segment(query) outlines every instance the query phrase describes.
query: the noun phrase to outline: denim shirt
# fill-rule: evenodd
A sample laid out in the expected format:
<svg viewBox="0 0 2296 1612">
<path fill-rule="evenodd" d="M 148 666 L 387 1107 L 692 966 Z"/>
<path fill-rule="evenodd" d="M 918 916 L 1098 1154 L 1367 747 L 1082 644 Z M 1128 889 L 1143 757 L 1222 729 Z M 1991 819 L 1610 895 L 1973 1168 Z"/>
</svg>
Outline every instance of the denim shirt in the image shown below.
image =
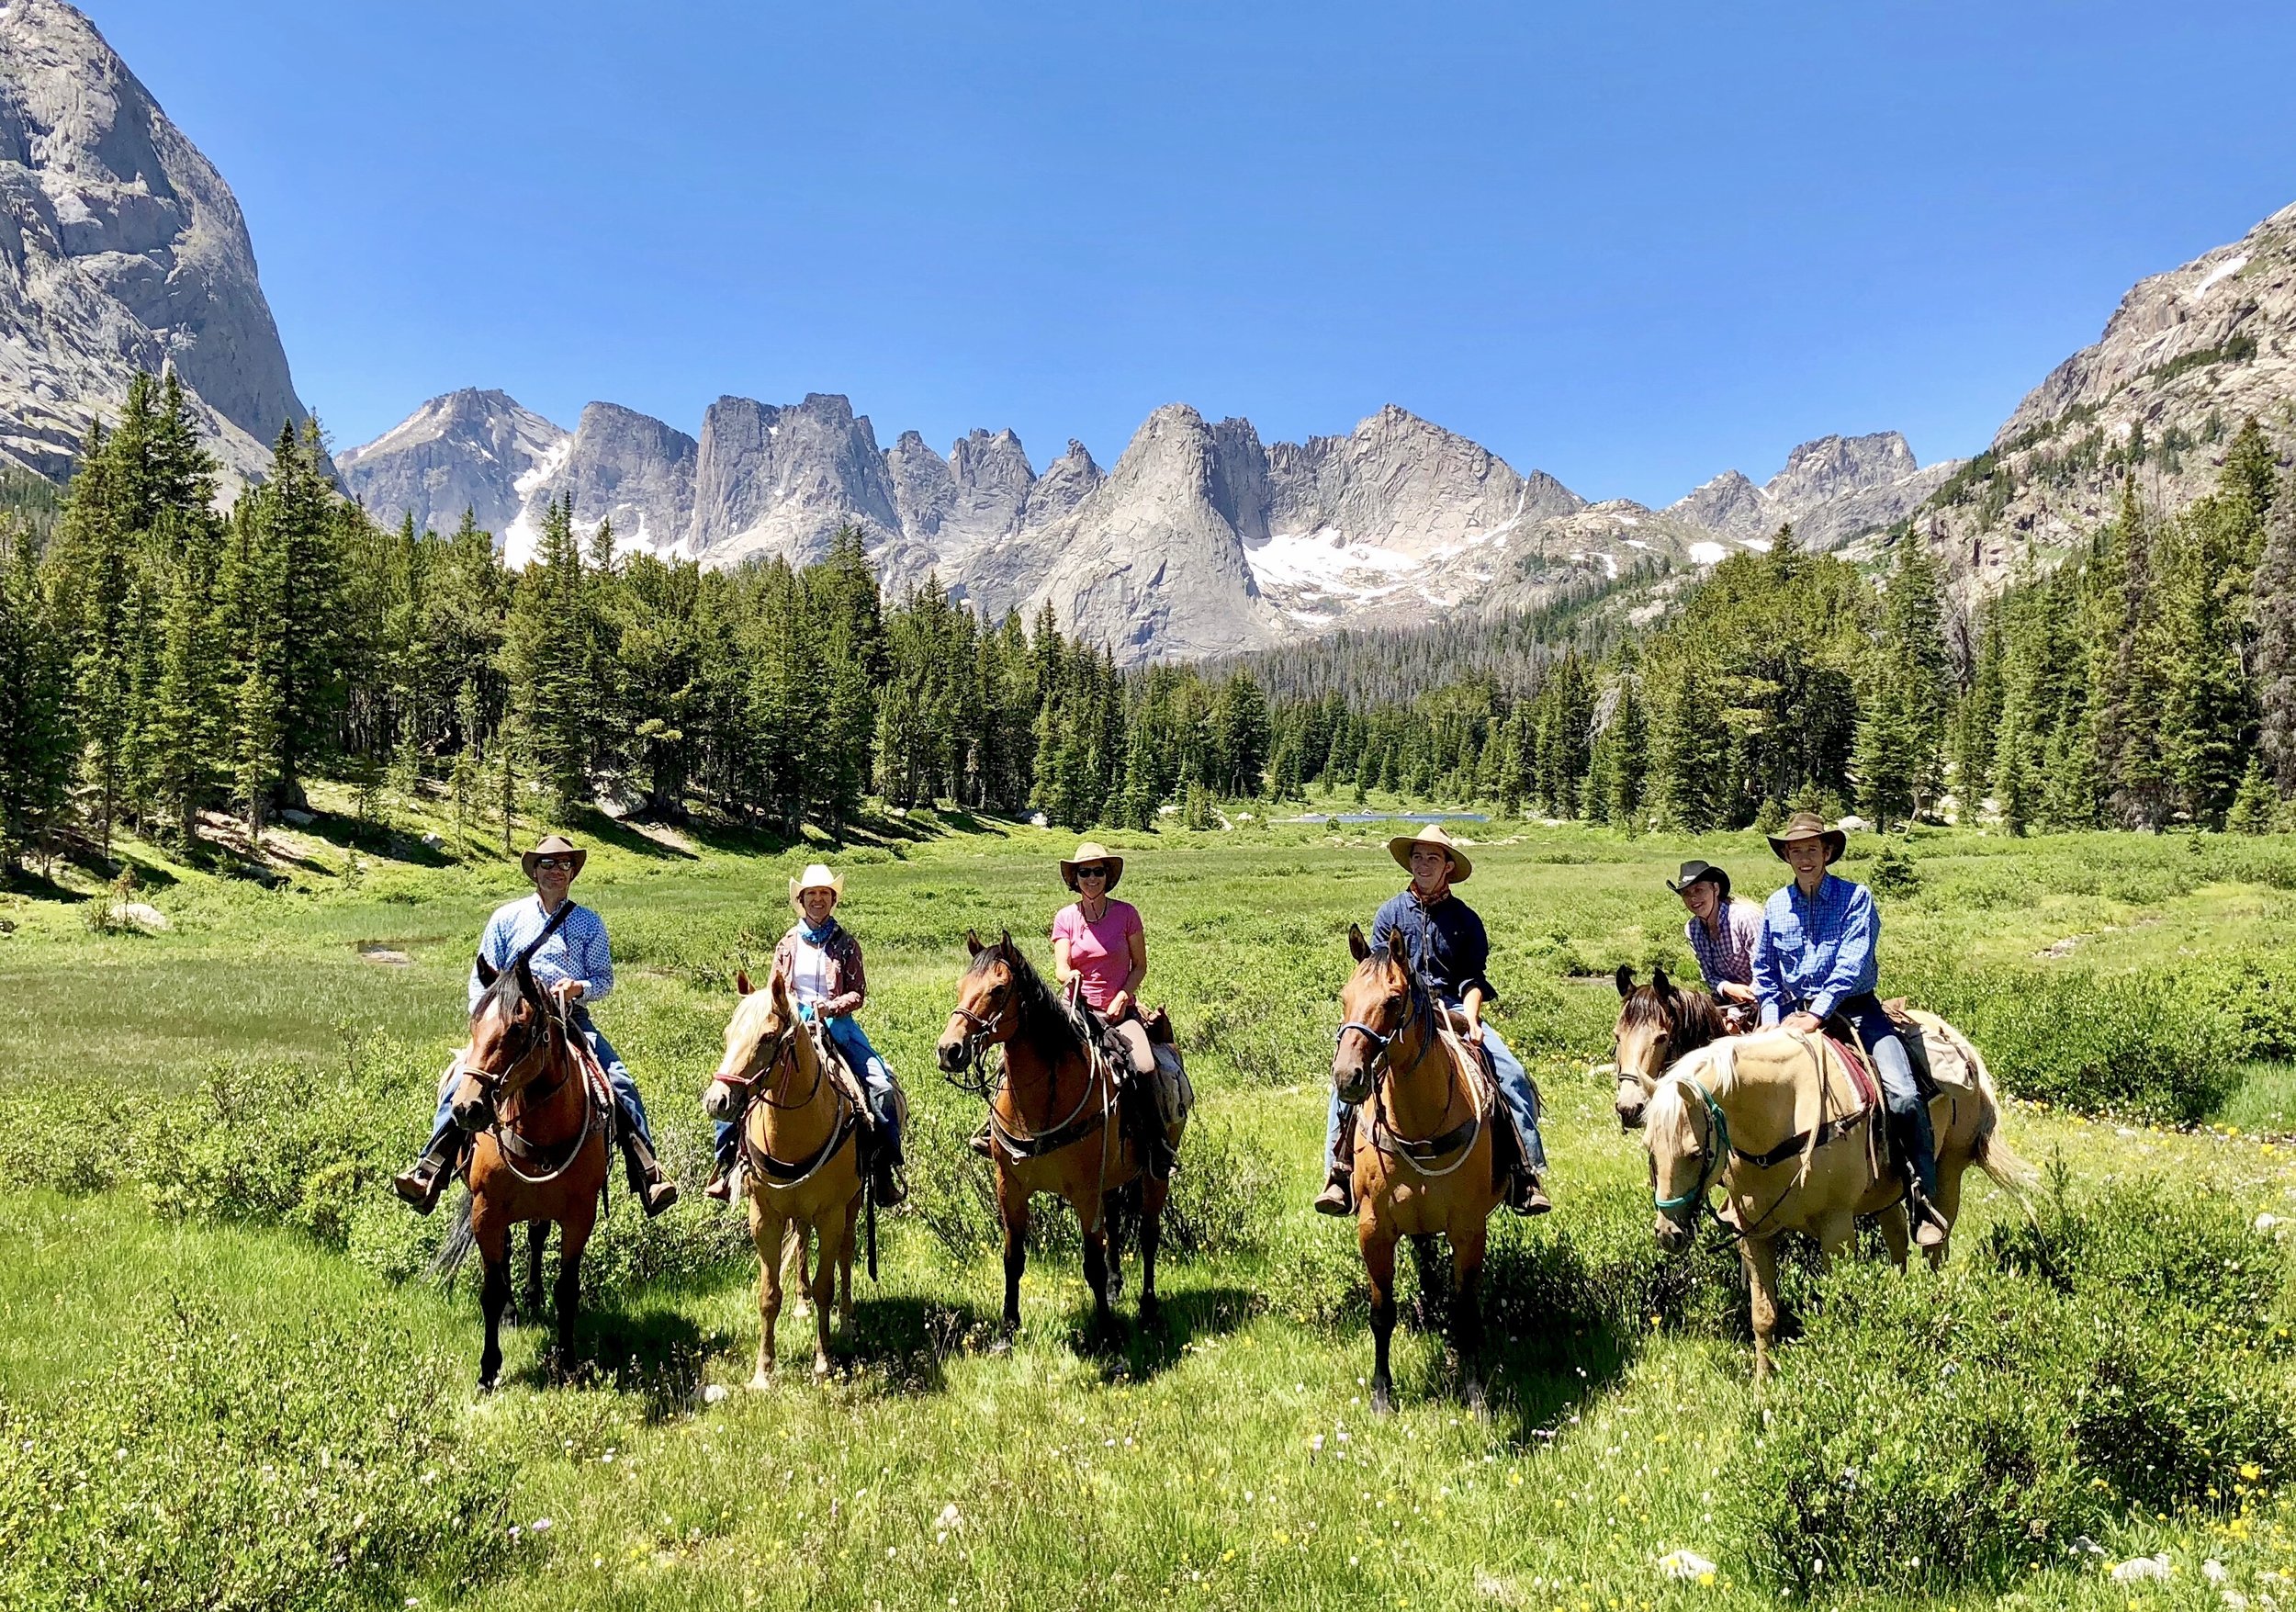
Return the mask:
<svg viewBox="0 0 2296 1612">
<path fill-rule="evenodd" d="M 1382 905 L 1375 917 L 1370 945 L 1376 950 L 1385 948 L 1391 935 L 1401 934 L 1414 972 L 1444 1003 L 1460 1006 L 1469 988 L 1480 988 L 1486 1003 L 1497 1001 L 1497 994 L 1485 975 L 1489 958 L 1489 940 L 1480 917 L 1454 894 L 1432 907 L 1424 906 L 1409 887 Z"/>
<path fill-rule="evenodd" d="M 1875 989 L 1879 916 L 1867 888 L 1829 874 L 1812 896 L 1805 897 L 1794 883 L 1774 893 L 1765 905 L 1761 935 L 1754 954 L 1753 986 L 1761 997 L 1762 1023 L 1770 1026 L 1795 1010 L 1806 1010 L 1824 1020 L 1846 999 Z"/>
</svg>

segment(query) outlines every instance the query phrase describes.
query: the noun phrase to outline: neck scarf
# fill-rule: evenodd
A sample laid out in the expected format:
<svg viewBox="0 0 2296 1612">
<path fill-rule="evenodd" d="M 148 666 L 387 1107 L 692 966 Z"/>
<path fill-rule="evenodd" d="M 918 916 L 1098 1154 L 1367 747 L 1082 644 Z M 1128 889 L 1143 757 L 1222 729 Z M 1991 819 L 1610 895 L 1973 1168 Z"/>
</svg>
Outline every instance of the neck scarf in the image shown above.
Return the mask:
<svg viewBox="0 0 2296 1612">
<path fill-rule="evenodd" d="M 800 937 L 808 944 L 816 947 L 823 947 L 838 928 L 838 922 L 832 912 L 816 930 L 801 913 L 797 926 Z"/>
</svg>

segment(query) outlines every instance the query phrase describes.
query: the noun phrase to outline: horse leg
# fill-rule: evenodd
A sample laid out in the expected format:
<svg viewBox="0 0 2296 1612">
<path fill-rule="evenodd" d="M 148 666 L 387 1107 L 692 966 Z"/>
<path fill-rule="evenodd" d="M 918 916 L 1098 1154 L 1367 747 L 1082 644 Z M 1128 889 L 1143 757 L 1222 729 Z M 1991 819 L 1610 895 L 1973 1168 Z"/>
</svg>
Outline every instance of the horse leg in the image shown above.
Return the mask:
<svg viewBox="0 0 2296 1612">
<path fill-rule="evenodd" d="M 1000 1166 L 997 1171 L 997 1198 L 1004 1239 L 1003 1254 L 1005 1291 L 1001 1326 L 1007 1339 L 1018 1333 L 1020 1325 L 1019 1291 L 1026 1263 L 1026 1240 L 1030 1218 L 1027 1189 Z"/>
<path fill-rule="evenodd" d="M 1107 1288 L 1111 1301 L 1120 1298 L 1123 1287 L 1122 1263 L 1124 1244 L 1129 1228 L 1127 1223 L 1127 1187 L 1103 1193 L 1101 1203 L 1102 1223 L 1106 1232 L 1107 1257 Z"/>
<path fill-rule="evenodd" d="M 850 1337 L 853 1323 L 854 1303 L 852 1287 L 853 1268 L 862 1212 L 862 1197 L 857 1194 L 849 1203 L 845 1215 L 845 1229 L 838 1268 L 838 1300 L 839 1318 Z"/>
<path fill-rule="evenodd" d="M 1451 1229 L 1454 1341 L 1460 1358 L 1466 1403 L 1475 1416 L 1488 1420 L 1489 1411 L 1481 1372 L 1482 1326 L 1480 1300 L 1488 1223 L 1480 1217 Z"/>
<path fill-rule="evenodd" d="M 1432 1325 L 1435 1308 L 1434 1298 L 1440 1278 L 1436 1273 L 1438 1251 L 1435 1234 L 1413 1234 L 1409 1238 L 1415 1279 L 1415 1286 L 1412 1325 L 1414 1330 L 1424 1331 Z"/>
<path fill-rule="evenodd" d="M 1105 1230 L 1096 1229 L 1085 1233 L 1083 1243 L 1083 1264 L 1085 1276 L 1093 1297 L 1093 1307 L 1090 1326 L 1095 1337 L 1106 1337 L 1120 1330 L 1109 1300 L 1108 1268 L 1108 1248 Z"/>
<path fill-rule="evenodd" d="M 784 1237 L 789 1224 L 780 1213 L 767 1210 L 759 1200 L 752 1199 L 752 1234 L 760 1269 L 759 1301 L 760 1333 L 759 1349 L 751 1384 L 752 1389 L 762 1389 L 769 1385 L 775 1362 L 775 1331 L 782 1304 L 782 1286 L 784 1272 Z M 796 1268 L 801 1281 L 804 1268 L 801 1256 Z"/>
<path fill-rule="evenodd" d="M 1749 1279 L 1750 1308 L 1755 1339 L 1755 1383 L 1758 1388 L 1766 1382 L 1773 1369 L 1772 1351 L 1778 1321 L 1777 1290 L 1778 1276 L 1775 1243 L 1768 1238 L 1749 1238 L 1740 1243 L 1741 1258 Z"/>
<path fill-rule="evenodd" d="M 509 1227 L 474 1212 L 473 1232 L 482 1260 L 481 1306 L 484 1324 L 484 1341 L 479 1370 L 479 1388 L 490 1392 L 498 1385 L 503 1358 L 500 1339 L 501 1319 L 509 1302 L 512 1286 L 509 1267 Z"/>
<path fill-rule="evenodd" d="M 1889 1257 L 1897 1270 L 1903 1272 L 1907 1267 L 1909 1238 L 1907 1212 L 1902 1200 L 1886 1206 L 1875 1215 L 1875 1220 Z"/>
<path fill-rule="evenodd" d="M 1966 1163 L 1965 1158 L 1950 1162 L 1941 1159 L 1937 1174 L 1937 1189 L 1932 1204 L 1947 1227 L 1947 1238 L 1924 1251 L 1930 1268 L 1933 1271 L 1941 1268 L 1951 1245 L 1951 1233 L 1957 1220 Z"/>
<path fill-rule="evenodd" d="M 813 1368 L 816 1377 L 826 1377 L 830 1371 L 829 1346 L 843 1233 L 850 1229 L 850 1214 L 842 1209 L 833 1209 L 814 1227 L 818 1247 L 815 1261 L 815 1292 L 814 1308 L 816 1336 L 816 1351 Z"/>
<path fill-rule="evenodd" d="M 559 1266 L 554 1290 L 557 1325 L 556 1370 L 562 1378 L 573 1366 L 575 1345 L 575 1329 L 580 1312 L 581 1263 L 588 1240 L 595 1226 L 598 1199 L 590 1197 L 569 1210 L 559 1224 Z"/>
<path fill-rule="evenodd" d="M 808 1271 L 808 1251 L 806 1233 L 803 1223 L 793 1218 L 787 1222 L 781 1247 L 783 1289 L 793 1295 L 793 1312 L 801 1318 L 806 1314 L 815 1296 L 812 1279 Z"/>
<path fill-rule="evenodd" d="M 1156 1288 L 1156 1264 L 1161 1240 L 1161 1217 L 1168 1201 L 1169 1181 L 1149 1178 L 1142 1181 L 1139 1241 L 1142 1267 L 1142 1285 L 1137 1319 L 1142 1326 L 1154 1325 L 1160 1317 L 1160 1301 Z"/>
<path fill-rule="evenodd" d="M 1394 1232 L 1367 1216 L 1360 1222 L 1359 1245 L 1370 1288 L 1370 1317 L 1375 1347 L 1375 1365 L 1372 1381 L 1372 1407 L 1375 1414 L 1385 1415 L 1392 1412 L 1392 1388 L 1390 1360 L 1390 1342 L 1398 1313 L 1394 1295 L 1396 1237 Z"/>
<path fill-rule="evenodd" d="M 539 1321 L 544 1295 L 543 1273 L 545 1252 L 550 1223 L 545 1219 L 530 1223 L 528 1234 L 528 1267 L 523 1307 L 524 1317 Z"/>
</svg>

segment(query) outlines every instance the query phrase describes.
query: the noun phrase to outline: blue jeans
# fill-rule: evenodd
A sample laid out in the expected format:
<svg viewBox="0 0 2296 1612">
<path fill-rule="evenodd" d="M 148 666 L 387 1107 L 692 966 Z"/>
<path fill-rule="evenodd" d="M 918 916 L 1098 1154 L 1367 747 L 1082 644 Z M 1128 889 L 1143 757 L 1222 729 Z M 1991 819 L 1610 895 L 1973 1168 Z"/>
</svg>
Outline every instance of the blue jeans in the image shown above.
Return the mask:
<svg viewBox="0 0 2296 1612">
<path fill-rule="evenodd" d="M 1922 1101 L 1902 1039 L 1874 991 L 1841 1000 L 1836 1013 L 1851 1023 L 1871 1057 L 1888 1114 L 1909 1131 L 1915 1144 L 1913 1163 L 1925 1194 L 1934 1197 L 1936 1188 L 1933 1133 L 1927 1105 Z M 1765 1003 L 1761 1013 L 1764 1028 L 1775 1027 L 1782 1016 L 1775 1004 Z"/>
<path fill-rule="evenodd" d="M 895 1162 L 903 1160 L 894 1076 L 851 1014 L 827 1019 L 827 1035 L 860 1077 L 868 1102 Z M 715 1158 L 721 1168 L 730 1168 L 737 1145 L 738 1122 L 715 1122 Z"/>
<path fill-rule="evenodd" d="M 1491 1024 L 1482 1025 L 1483 1047 L 1491 1057 L 1502 1099 L 1511 1115 L 1523 1157 L 1535 1173 L 1546 1170 L 1548 1164 L 1538 1126 L 1538 1104 L 1525 1069 Z M 1334 1167 L 1344 1167 L 1350 1162 L 1337 1158 L 1341 1129 L 1347 1108 L 1334 1091 L 1330 1101 L 1325 1151 Z"/>
<path fill-rule="evenodd" d="M 587 1012 L 578 1008 L 573 1016 L 574 1028 L 584 1036 L 591 1054 L 604 1070 L 614 1093 L 623 1128 L 644 1141 L 650 1151 L 653 1145 L 649 1122 L 636 1082 L 611 1043 L 600 1032 Z M 456 1081 L 455 1069 L 443 1079 L 431 1141 L 434 1145 L 453 1127 L 452 1102 Z"/>
</svg>

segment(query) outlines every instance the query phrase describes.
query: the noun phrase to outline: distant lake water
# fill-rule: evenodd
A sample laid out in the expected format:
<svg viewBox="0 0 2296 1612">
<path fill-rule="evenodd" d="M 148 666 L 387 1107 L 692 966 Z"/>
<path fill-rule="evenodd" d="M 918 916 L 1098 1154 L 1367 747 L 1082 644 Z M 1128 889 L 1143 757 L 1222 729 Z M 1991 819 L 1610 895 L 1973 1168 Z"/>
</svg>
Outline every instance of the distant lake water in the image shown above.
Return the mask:
<svg viewBox="0 0 2296 1612">
<path fill-rule="evenodd" d="M 1281 820 L 1298 823 L 1366 824 L 1390 821 L 1435 822 L 1485 822 L 1490 820 L 1487 814 L 1469 812 L 1367 812 L 1342 814 L 1307 814 Z"/>
</svg>

